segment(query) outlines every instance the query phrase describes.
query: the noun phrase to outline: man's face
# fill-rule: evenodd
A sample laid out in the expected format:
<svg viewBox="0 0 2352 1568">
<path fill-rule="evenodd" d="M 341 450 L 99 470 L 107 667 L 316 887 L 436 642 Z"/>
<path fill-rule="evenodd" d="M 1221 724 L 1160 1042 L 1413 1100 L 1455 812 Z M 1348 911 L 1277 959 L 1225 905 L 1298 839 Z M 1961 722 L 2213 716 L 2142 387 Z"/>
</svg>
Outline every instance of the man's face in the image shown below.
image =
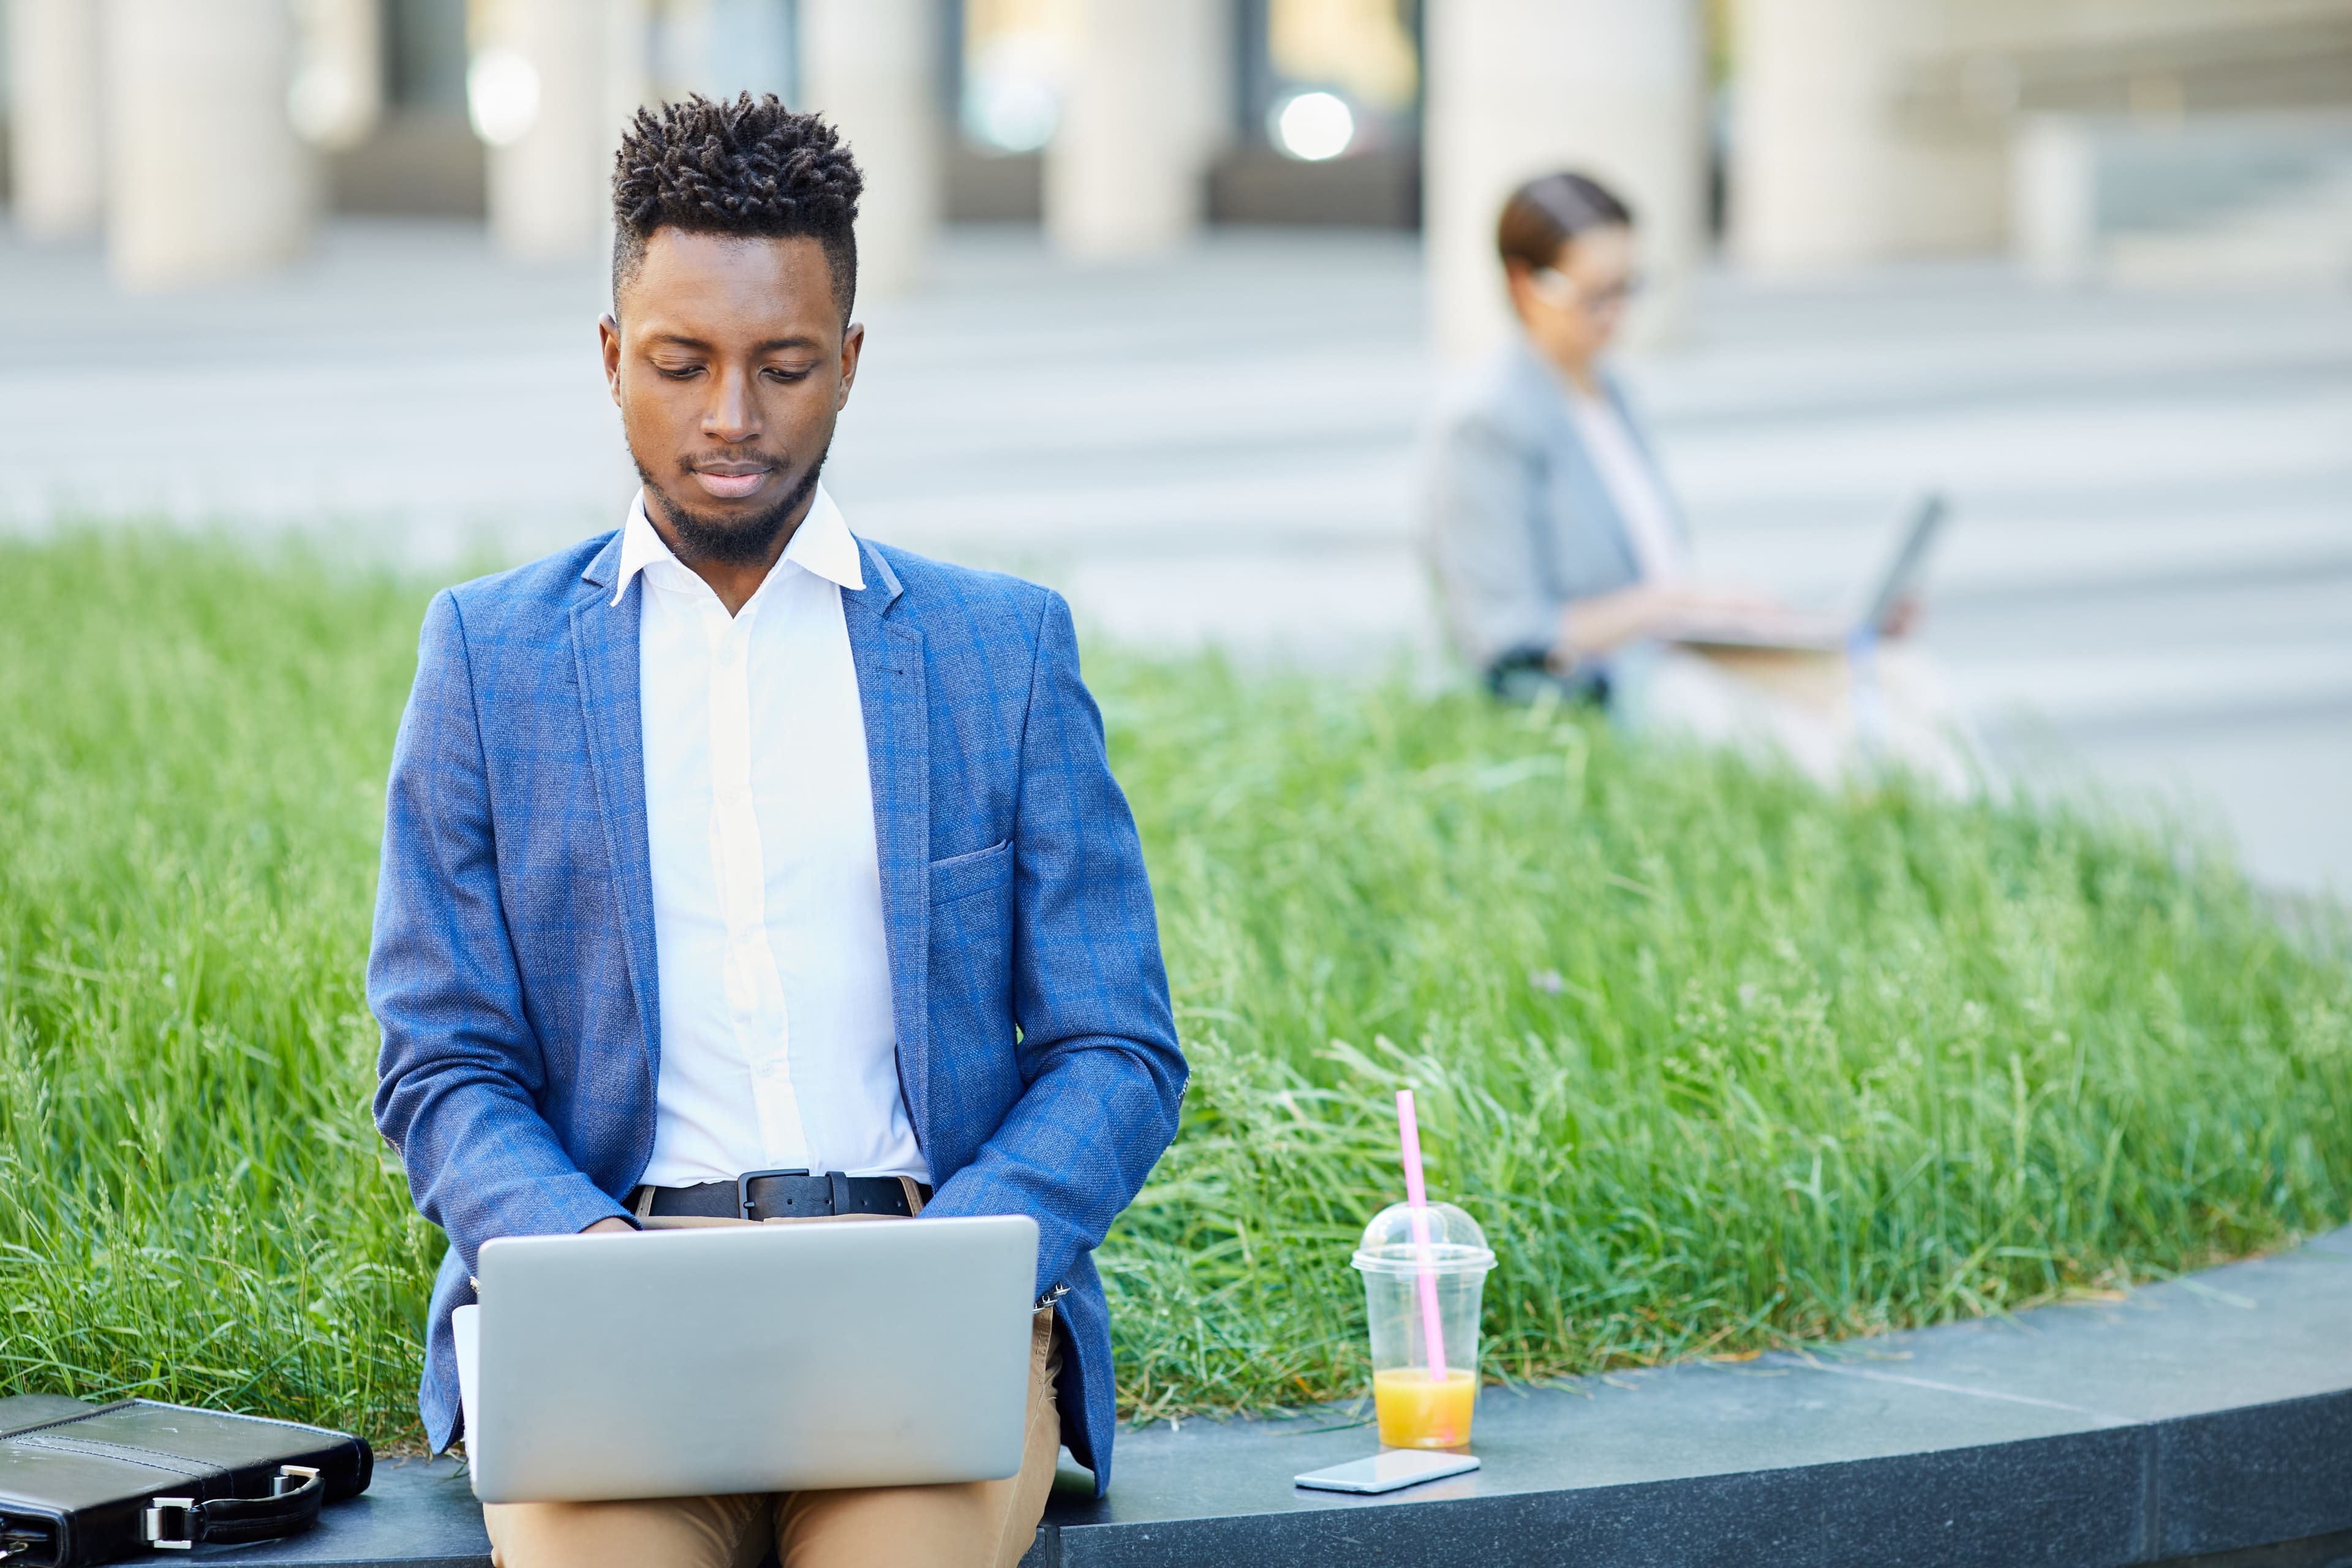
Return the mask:
<svg viewBox="0 0 2352 1568">
<path fill-rule="evenodd" d="M 771 563 L 805 510 L 856 368 L 864 329 L 843 326 L 824 252 L 814 238 L 742 238 L 662 227 L 650 236 L 641 265 L 600 325 L 604 367 L 629 448 L 666 533 L 686 559 L 745 564 Z"/>
</svg>

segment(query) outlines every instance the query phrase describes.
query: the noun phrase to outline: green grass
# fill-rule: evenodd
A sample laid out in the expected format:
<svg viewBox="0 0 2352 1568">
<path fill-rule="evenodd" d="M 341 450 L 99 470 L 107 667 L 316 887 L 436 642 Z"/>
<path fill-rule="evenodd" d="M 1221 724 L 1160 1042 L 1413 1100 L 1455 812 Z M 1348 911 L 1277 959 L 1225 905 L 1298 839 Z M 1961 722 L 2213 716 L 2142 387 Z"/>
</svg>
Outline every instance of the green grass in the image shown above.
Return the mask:
<svg viewBox="0 0 2352 1568">
<path fill-rule="evenodd" d="M 1215 663 L 1097 658 L 1091 670 L 1149 848 L 1194 1082 L 1180 1142 L 1103 1252 L 1130 1413 L 1257 1408 L 1360 1390 L 1360 1288 L 1344 1261 L 1357 1227 L 1399 1192 L 1390 1090 L 1418 1086 L 1436 1187 L 1481 1219 L 1502 1258 L 1486 1298 L 1488 1372 L 1529 1378 L 1979 1314 L 2274 1247 L 2352 1211 L 2352 975 L 2327 953 L 2342 928 L 2290 942 L 2224 859 L 2089 814 L 1936 802 L 1899 785 L 1835 795 L 1733 761 L 1628 748 L 1580 716 L 1233 674 Z M 425 1287 L 438 1249 L 366 1119 L 375 1040 L 361 994 L 384 769 L 425 595 L 419 585 L 202 542 L 85 533 L 0 549 L 0 1391 L 131 1392 L 287 1414 L 410 1438 Z"/>
</svg>

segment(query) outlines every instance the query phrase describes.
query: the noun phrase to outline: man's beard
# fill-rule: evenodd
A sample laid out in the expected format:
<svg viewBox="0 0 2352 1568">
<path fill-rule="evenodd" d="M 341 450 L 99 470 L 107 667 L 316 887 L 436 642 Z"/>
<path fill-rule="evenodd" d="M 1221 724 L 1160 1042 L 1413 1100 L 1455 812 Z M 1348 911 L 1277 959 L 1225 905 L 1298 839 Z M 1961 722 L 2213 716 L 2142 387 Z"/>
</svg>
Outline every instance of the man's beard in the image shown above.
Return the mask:
<svg viewBox="0 0 2352 1568">
<path fill-rule="evenodd" d="M 632 451 L 632 459 L 648 493 L 674 533 L 679 555 L 686 562 L 740 566 L 765 563 L 793 514 L 808 500 L 816 487 L 829 446 L 782 497 L 770 506 L 748 517 L 732 521 L 699 514 L 684 506 L 654 479 L 646 465 Z"/>
</svg>

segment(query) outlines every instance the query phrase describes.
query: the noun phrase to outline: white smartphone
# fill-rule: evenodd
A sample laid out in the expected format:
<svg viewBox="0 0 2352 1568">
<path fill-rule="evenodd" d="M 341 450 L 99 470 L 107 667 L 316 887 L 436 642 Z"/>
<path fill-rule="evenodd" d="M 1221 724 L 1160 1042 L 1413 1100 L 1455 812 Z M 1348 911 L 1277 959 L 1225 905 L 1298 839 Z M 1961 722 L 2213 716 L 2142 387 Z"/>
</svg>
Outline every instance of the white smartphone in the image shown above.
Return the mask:
<svg viewBox="0 0 2352 1568">
<path fill-rule="evenodd" d="M 1417 1449 L 1387 1449 L 1374 1456 L 1298 1475 L 1294 1479 L 1297 1487 L 1356 1493 L 1381 1493 L 1477 1469 L 1481 1463 L 1475 1456 Z"/>
</svg>

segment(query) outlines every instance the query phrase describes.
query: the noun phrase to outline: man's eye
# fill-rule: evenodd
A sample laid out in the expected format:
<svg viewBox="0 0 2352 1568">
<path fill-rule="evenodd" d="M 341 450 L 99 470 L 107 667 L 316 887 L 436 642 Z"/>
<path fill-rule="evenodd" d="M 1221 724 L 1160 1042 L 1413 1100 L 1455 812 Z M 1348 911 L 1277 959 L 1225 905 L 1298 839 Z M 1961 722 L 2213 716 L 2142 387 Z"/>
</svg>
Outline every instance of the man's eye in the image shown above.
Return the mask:
<svg viewBox="0 0 2352 1568">
<path fill-rule="evenodd" d="M 700 373 L 700 365 L 667 366 L 656 363 L 654 369 L 666 379 L 681 380 L 688 379 Z"/>
<path fill-rule="evenodd" d="M 812 373 L 812 367 L 797 367 L 770 366 L 763 372 L 770 379 L 786 384 L 793 384 L 805 380 Z"/>
</svg>

